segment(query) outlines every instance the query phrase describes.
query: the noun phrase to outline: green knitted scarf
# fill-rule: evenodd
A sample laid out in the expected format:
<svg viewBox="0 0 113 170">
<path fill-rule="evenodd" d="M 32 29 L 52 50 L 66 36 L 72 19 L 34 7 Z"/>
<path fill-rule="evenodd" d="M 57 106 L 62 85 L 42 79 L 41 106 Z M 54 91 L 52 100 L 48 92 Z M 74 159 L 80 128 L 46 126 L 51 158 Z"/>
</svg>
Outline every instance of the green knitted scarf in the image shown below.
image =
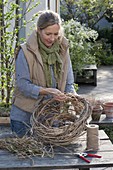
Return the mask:
<svg viewBox="0 0 113 170">
<path fill-rule="evenodd" d="M 53 70 L 56 81 L 57 84 L 59 79 L 60 79 L 62 66 L 62 61 L 59 53 L 60 51 L 60 46 L 57 40 L 54 44 L 53 44 L 51 48 L 47 48 L 41 41 L 39 37 L 38 39 L 39 47 L 42 58 L 43 63 L 44 67 L 45 76 L 46 80 L 46 83 L 47 87 L 51 87 L 52 85 L 52 78 L 51 74 L 50 65 L 54 66 L 53 67 Z"/>
</svg>

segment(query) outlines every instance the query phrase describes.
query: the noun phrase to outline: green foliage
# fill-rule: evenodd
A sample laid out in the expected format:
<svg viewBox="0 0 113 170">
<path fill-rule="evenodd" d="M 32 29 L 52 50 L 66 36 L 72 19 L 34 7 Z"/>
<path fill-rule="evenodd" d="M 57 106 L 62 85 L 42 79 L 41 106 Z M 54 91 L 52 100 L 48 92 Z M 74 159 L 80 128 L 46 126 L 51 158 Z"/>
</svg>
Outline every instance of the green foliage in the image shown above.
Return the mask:
<svg viewBox="0 0 113 170">
<path fill-rule="evenodd" d="M 106 42 L 106 39 L 102 39 L 102 37 L 100 40 L 96 41 L 96 42 L 93 46 L 91 53 L 95 56 L 96 62 L 98 66 L 101 65 L 113 65 L 113 55 L 111 49 L 111 44 Z"/>
<path fill-rule="evenodd" d="M 0 97 L 0 101 L 7 104 L 8 105 L 11 101 L 12 94 L 13 90 L 14 82 L 14 54 L 19 44 L 25 39 L 24 37 L 20 38 L 20 33 L 21 29 L 23 29 L 29 21 L 25 21 L 25 15 L 39 5 L 39 1 L 33 5 L 30 3 L 34 2 L 29 0 L 11 1 L 9 4 L 9 1 L 2 0 L 1 2 L 0 0 L 0 24 L 1 22 L 0 31 L 1 38 L 0 45 L 0 61 L 1 65 L 0 76 L 1 74 L 0 81 L 0 89 L 1 93 Z M 25 11 L 21 6 L 20 8 L 20 3 L 21 5 L 25 4 L 26 2 L 26 7 Z M 35 17 L 35 16 L 31 17 L 32 21 L 34 21 Z"/>
<path fill-rule="evenodd" d="M 10 104 L 6 105 L 8 104 L 2 102 L 1 104 L 0 102 L 0 116 L 9 116 L 10 108 L 11 110 L 11 105 Z"/>
<path fill-rule="evenodd" d="M 113 49 L 113 28 L 103 28 L 99 30 L 97 30 L 99 34 L 99 39 L 103 39 L 104 39 L 105 43 L 109 45 L 108 46 L 112 46 L 110 47 L 112 51 Z M 102 41 L 103 41 L 104 40 L 102 40 Z M 112 45 L 110 45 L 110 44 L 111 44 Z M 110 49 L 109 48 L 109 50 L 110 50 Z"/>
<path fill-rule="evenodd" d="M 105 132 L 108 136 L 112 143 L 113 143 L 113 127 L 108 125 L 109 126 L 101 127 L 100 126 L 100 131 L 101 129 L 105 131 Z"/>
<path fill-rule="evenodd" d="M 112 18 L 111 16 L 113 9 L 113 5 L 112 0 L 76 0 L 78 1 L 70 0 L 61 0 L 60 3 L 61 16 L 65 21 L 68 20 L 72 19 L 76 19 L 82 23 L 84 23 L 88 26 L 92 28 L 94 28 L 94 27 L 98 22 L 100 20 L 105 16 L 105 17 L 110 18 L 108 17 Z"/>
<path fill-rule="evenodd" d="M 95 31 L 91 29 L 86 27 L 85 25 L 81 25 L 80 22 L 75 21 L 72 19 L 69 21 L 65 21 L 64 24 L 64 31 L 66 36 L 69 41 L 70 49 L 70 54 L 72 62 L 73 70 L 76 71 L 80 72 L 83 67 L 87 64 L 95 64 L 95 56 L 91 53 L 92 47 L 93 49 L 93 44 L 95 44 L 95 40 L 97 39 L 98 35 L 99 34 Z"/>
<path fill-rule="evenodd" d="M 78 21 L 82 24 L 83 23 L 85 23 L 86 26 L 91 28 L 97 31 L 99 36 L 98 37 L 98 42 L 97 39 L 95 44 L 93 41 L 92 46 L 90 42 L 89 45 L 91 50 L 90 52 L 96 59 L 97 66 L 98 65 L 103 65 L 101 64 L 108 65 L 112 65 L 113 63 L 113 27 L 107 28 L 109 29 L 105 28 L 100 30 L 99 31 L 96 24 L 103 18 L 105 18 L 109 21 L 107 22 L 112 22 L 113 20 L 113 4 L 112 0 L 76 0 L 78 1 L 70 0 L 61 0 L 61 5 L 60 7 L 61 11 L 61 15 L 64 21 L 71 20 L 73 17 L 73 19 Z M 84 46 L 85 49 L 85 43 L 83 46 Z M 75 31 L 77 31 L 76 28 Z"/>
<path fill-rule="evenodd" d="M 79 88 L 78 84 L 74 83 L 74 88 L 76 92 L 80 89 Z"/>
</svg>

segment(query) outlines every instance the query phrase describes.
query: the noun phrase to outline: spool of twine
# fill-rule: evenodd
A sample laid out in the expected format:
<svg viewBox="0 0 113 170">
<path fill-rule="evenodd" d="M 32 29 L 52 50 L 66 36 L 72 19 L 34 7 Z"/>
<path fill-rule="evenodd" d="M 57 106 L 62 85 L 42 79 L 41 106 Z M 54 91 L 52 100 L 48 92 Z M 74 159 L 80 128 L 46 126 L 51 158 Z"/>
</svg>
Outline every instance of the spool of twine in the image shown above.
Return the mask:
<svg viewBox="0 0 113 170">
<path fill-rule="evenodd" d="M 99 126 L 98 125 L 90 124 L 91 125 L 87 125 L 87 150 L 91 150 L 96 151 L 99 149 L 99 132 L 98 134 Z"/>
</svg>

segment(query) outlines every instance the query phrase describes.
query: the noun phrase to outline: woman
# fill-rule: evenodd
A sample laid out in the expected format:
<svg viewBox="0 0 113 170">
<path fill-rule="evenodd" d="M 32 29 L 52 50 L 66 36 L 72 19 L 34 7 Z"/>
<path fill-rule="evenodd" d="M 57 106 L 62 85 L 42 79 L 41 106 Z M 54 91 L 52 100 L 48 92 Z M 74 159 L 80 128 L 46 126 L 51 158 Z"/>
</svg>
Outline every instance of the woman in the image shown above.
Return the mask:
<svg viewBox="0 0 113 170">
<path fill-rule="evenodd" d="M 76 94 L 73 84 L 74 82 L 71 62 L 68 50 L 68 43 L 66 39 L 62 34 L 61 20 L 58 14 L 54 12 L 50 11 L 44 11 L 39 14 L 37 24 L 37 28 L 33 32 L 28 39 L 26 43 L 20 45 L 19 53 L 16 56 L 16 82 L 14 94 L 12 107 L 10 115 L 11 123 L 11 127 L 12 131 L 16 133 L 20 138 L 27 133 L 31 127 L 30 122 L 30 118 L 33 111 L 40 101 L 48 98 L 49 97 L 54 97 L 58 100 L 64 100 L 65 96 L 64 92 L 69 93 L 67 92 Z"/>
</svg>

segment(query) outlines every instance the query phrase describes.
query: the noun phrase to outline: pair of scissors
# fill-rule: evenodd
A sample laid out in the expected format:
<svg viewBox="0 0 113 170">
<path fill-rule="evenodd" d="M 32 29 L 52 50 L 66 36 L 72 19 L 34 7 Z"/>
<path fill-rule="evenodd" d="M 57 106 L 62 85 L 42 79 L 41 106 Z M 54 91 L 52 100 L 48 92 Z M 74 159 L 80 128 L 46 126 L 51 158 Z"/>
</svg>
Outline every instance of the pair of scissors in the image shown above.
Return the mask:
<svg viewBox="0 0 113 170">
<path fill-rule="evenodd" d="M 76 155 L 80 158 L 87 162 L 88 163 L 90 163 L 90 159 L 89 161 L 86 157 L 90 157 L 101 158 L 103 156 L 100 155 L 88 153 L 82 152 L 84 153 L 75 153 L 75 155 Z"/>
</svg>

